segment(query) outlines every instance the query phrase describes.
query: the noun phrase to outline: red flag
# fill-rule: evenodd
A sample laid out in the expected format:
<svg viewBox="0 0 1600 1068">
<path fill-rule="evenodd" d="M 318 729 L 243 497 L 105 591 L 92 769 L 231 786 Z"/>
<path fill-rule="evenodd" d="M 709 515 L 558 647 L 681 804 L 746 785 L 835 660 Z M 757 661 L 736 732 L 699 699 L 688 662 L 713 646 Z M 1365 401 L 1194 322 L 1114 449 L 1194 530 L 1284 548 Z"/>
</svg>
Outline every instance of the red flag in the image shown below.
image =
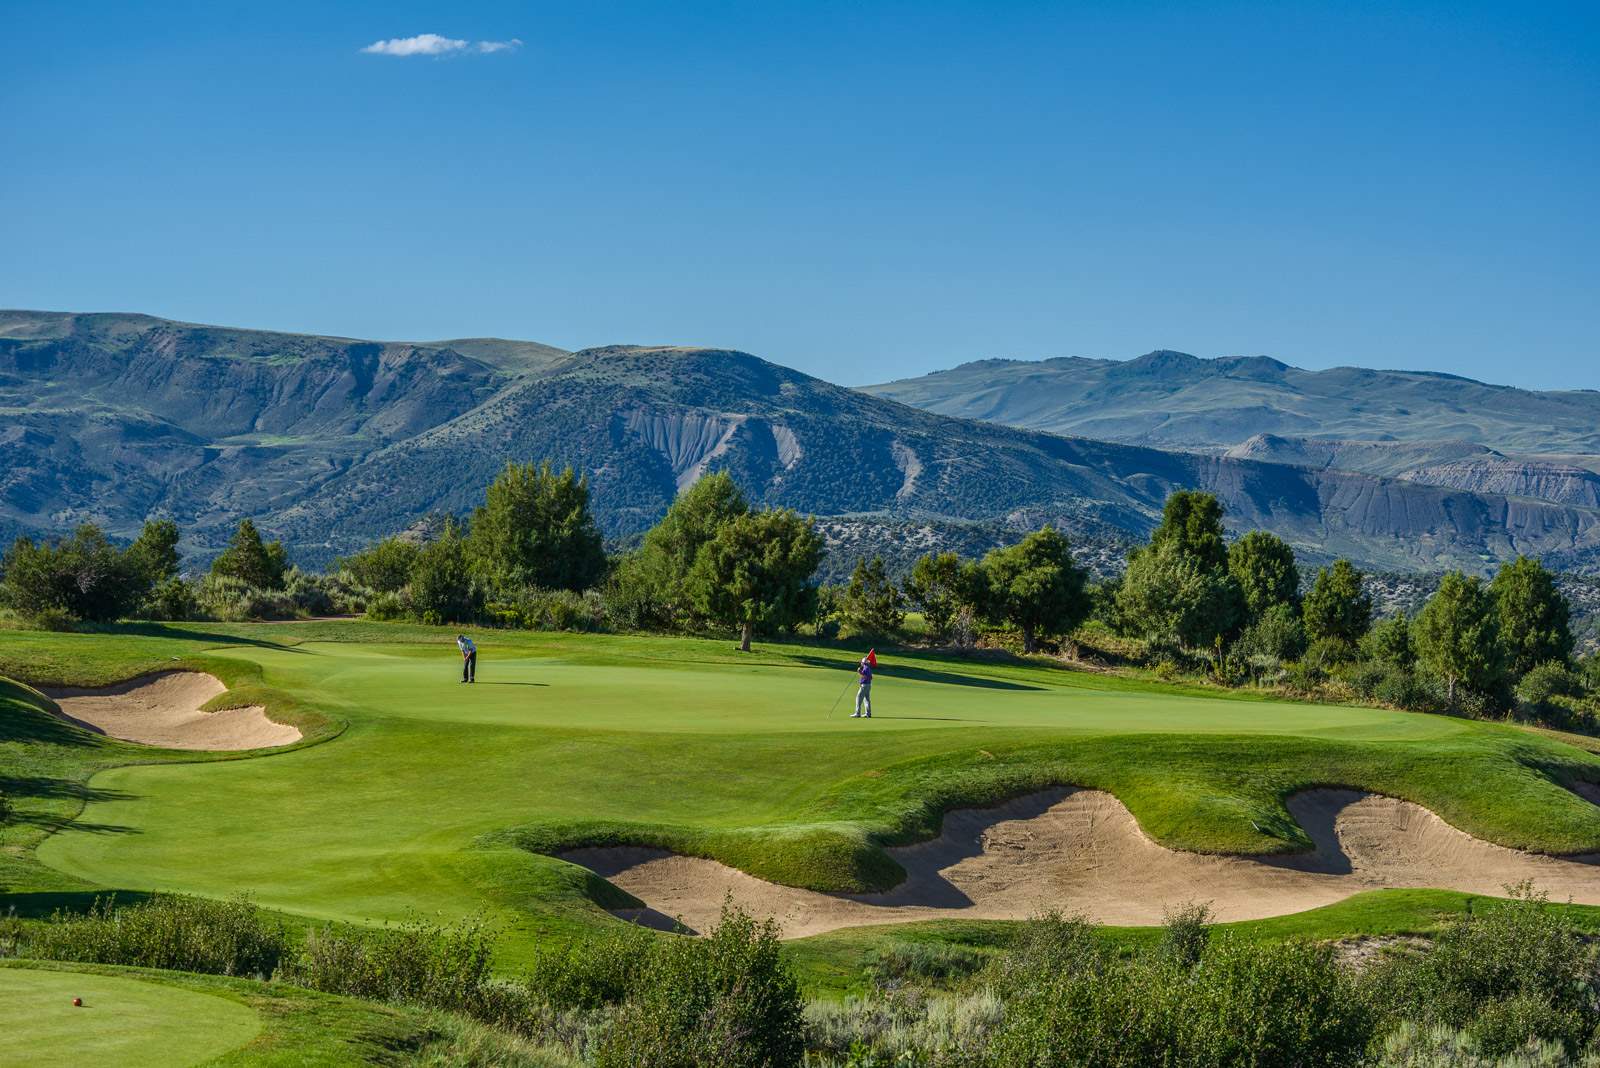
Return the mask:
<svg viewBox="0 0 1600 1068">
<path fill-rule="evenodd" d="M 875 669 L 877 666 L 877 660 L 875 652 L 875 649 L 869 651 L 866 658 L 867 663 Z"/>
</svg>

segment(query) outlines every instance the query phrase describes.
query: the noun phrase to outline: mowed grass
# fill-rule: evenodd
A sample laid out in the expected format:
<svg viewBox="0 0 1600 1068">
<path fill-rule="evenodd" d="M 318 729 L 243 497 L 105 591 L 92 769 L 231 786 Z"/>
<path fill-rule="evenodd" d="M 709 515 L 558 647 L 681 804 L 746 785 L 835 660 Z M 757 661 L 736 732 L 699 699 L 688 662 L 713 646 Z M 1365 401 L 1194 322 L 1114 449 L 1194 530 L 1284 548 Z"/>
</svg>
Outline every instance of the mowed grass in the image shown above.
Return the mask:
<svg viewBox="0 0 1600 1068">
<path fill-rule="evenodd" d="M 84 1065 L 117 1065 L 126 1068 L 179 1068 L 207 1061 L 249 1043 L 263 1028 L 258 1012 L 240 1002 L 202 992 L 122 976 L 0 967 L 0 1064 L 29 1065 L 38 1068 L 77 1068 Z M 73 1006 L 74 997 L 82 1000 L 82 1007 Z"/>
<path fill-rule="evenodd" d="M 1555 852 L 1600 851 L 1600 811 L 1564 786 L 1600 778 L 1600 758 L 1553 738 L 1502 725 L 1377 710 L 1271 701 L 1063 670 L 1044 664 L 889 654 L 880 669 L 870 723 L 846 716 L 855 653 L 808 646 L 768 646 L 741 656 L 726 641 L 505 633 L 480 635 L 479 684 L 461 686 L 452 631 L 353 623 L 290 626 L 143 628 L 100 635 L 0 634 L 0 672 L 40 682 L 103 682 L 176 663 L 207 667 L 275 710 L 284 706 L 331 740 L 263 758 L 118 767 L 93 774 L 79 820 L 28 846 L 45 865 L 8 889 L 50 891 L 88 886 L 253 895 L 263 905 L 310 918 L 367 921 L 483 915 L 507 932 L 510 958 L 528 950 L 535 936 L 607 922 L 595 901 L 617 901 L 594 876 L 543 854 L 578 844 L 632 841 L 716 858 L 766 878 L 825 890 L 859 890 L 892 885 L 900 873 L 881 846 L 936 834 L 941 812 L 1061 783 L 1106 788 L 1124 800 L 1149 834 L 1173 848 L 1260 853 L 1302 849 L 1307 842 L 1281 803 L 1292 791 L 1321 784 L 1359 787 L 1420 802 L 1464 830 L 1503 844 Z"/>
</svg>

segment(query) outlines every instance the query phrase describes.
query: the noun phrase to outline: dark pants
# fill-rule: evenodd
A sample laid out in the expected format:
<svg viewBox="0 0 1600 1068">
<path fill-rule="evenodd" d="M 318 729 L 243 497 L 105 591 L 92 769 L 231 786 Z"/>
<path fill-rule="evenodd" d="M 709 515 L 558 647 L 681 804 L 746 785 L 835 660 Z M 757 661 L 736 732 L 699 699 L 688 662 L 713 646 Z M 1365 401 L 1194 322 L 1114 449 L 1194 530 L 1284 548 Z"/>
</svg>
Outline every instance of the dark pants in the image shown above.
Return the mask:
<svg viewBox="0 0 1600 1068">
<path fill-rule="evenodd" d="M 463 674 L 462 678 L 463 682 L 475 682 L 476 650 L 464 656 L 463 661 Z"/>
</svg>

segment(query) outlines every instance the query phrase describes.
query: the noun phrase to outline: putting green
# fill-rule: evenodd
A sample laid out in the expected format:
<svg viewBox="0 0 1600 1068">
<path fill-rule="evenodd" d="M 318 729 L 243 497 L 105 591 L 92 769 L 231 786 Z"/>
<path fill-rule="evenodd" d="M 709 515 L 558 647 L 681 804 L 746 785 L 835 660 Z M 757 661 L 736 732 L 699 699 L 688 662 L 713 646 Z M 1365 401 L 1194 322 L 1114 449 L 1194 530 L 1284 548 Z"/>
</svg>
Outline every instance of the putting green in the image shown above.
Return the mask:
<svg viewBox="0 0 1600 1068">
<path fill-rule="evenodd" d="M 557 635 L 483 635 L 478 684 L 462 686 L 451 634 L 436 632 L 417 642 L 319 641 L 296 644 L 295 628 L 257 627 L 242 644 L 218 634 L 206 657 L 258 673 L 268 690 L 347 721 L 349 729 L 331 742 L 257 759 L 120 767 L 98 774 L 82 817 L 38 847 L 43 863 L 97 886 L 252 895 L 262 904 L 309 916 L 362 921 L 486 914 L 509 933 L 512 958 L 534 930 L 602 920 L 583 871 L 533 851 L 592 841 L 640 841 L 716 857 L 765 877 L 820 889 L 858 889 L 892 880 L 877 844 L 931 834 L 941 810 L 1067 782 L 1116 793 L 1151 835 L 1169 846 L 1239 852 L 1285 851 L 1305 842 L 1281 801 L 1292 790 L 1331 783 L 1414 799 L 1479 837 L 1552 851 L 1600 850 L 1600 811 L 1559 785 L 1576 777 L 1600 781 L 1600 760 L 1564 744 L 1504 726 L 1378 710 L 1208 696 L 1050 667 L 903 656 L 886 656 L 875 690 L 876 717 L 867 723 L 829 709 L 852 678 L 853 653 L 779 645 L 742 657 L 720 641 Z M 104 644 L 131 664 L 158 662 L 199 649 L 193 637 Z M 39 637 L 39 658 L 94 660 L 96 636 Z M 364 623 L 305 631 L 320 636 L 414 635 Z"/>
<path fill-rule="evenodd" d="M 149 1066 L 179 1068 L 204 1062 L 250 1042 L 261 1031 L 262 1021 L 253 1009 L 232 1000 L 157 983 L 111 976 L 0 967 L 0 1064 L 48 1068 L 79 1068 L 84 1065 Z M 83 1007 L 72 1006 L 74 997 L 83 999 Z"/>
</svg>

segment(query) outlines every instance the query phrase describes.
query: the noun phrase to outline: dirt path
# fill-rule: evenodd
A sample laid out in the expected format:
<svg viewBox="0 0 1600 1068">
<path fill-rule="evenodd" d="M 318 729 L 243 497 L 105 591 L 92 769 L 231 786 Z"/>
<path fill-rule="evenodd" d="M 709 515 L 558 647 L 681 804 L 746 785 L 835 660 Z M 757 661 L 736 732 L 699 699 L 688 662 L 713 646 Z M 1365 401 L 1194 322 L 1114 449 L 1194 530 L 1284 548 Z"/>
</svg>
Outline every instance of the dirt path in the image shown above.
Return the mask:
<svg viewBox="0 0 1600 1068">
<path fill-rule="evenodd" d="M 270 720 L 261 706 L 248 706 L 212 712 L 201 711 L 201 706 L 226 691 L 223 682 L 208 674 L 190 671 L 175 671 L 149 675 L 101 689 L 57 688 L 41 690 L 57 704 L 63 719 L 93 732 L 133 742 L 173 749 L 219 751 L 252 749 L 288 745 L 301 739 L 301 732 L 295 727 Z"/>
<path fill-rule="evenodd" d="M 755 915 L 777 919 L 785 937 L 801 937 L 843 927 L 940 918 L 1021 919 L 1054 909 L 1108 924 L 1159 924 L 1167 907 L 1207 901 L 1219 921 L 1265 918 L 1330 904 L 1363 890 L 1388 887 L 1430 887 L 1500 895 L 1507 884 L 1530 879 L 1553 899 L 1600 905 L 1600 856 L 1559 859 L 1511 850 L 1472 838 L 1416 804 L 1348 790 L 1312 790 L 1293 797 L 1287 807 L 1316 844 L 1315 852 L 1272 860 L 1170 851 L 1146 837 L 1129 811 L 1109 793 L 1065 788 L 1032 795 L 993 809 L 947 813 L 940 838 L 891 851 L 910 877 L 889 893 L 870 895 L 829 895 L 771 884 L 716 862 L 638 848 L 581 849 L 562 857 L 595 871 L 650 906 L 617 915 L 662 927 L 675 918 L 697 932 L 714 924 L 726 895 Z"/>
</svg>

